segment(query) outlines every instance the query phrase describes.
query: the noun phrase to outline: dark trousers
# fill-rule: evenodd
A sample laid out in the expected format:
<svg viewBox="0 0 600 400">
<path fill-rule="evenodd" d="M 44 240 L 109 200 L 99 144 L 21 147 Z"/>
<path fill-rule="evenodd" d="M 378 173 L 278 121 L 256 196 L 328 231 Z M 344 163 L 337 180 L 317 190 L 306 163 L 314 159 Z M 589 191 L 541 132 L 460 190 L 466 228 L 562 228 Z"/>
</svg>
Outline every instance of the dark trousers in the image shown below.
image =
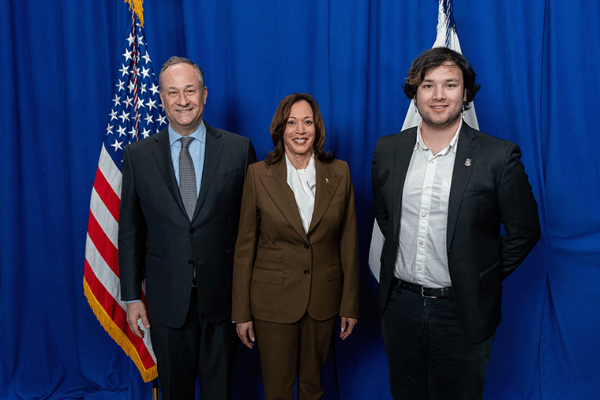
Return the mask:
<svg viewBox="0 0 600 400">
<path fill-rule="evenodd" d="M 392 290 L 382 321 L 382 331 L 388 359 L 391 392 L 394 400 L 461 400 L 482 399 L 486 369 L 489 359 L 494 336 L 480 344 L 475 344 L 468 340 L 461 325 L 455 302 L 452 298 L 427 299 L 418 294 L 402 289 L 398 283 Z"/>
<path fill-rule="evenodd" d="M 260 358 L 265 390 L 265 400 L 293 400 L 296 377 L 298 378 L 298 400 L 314 400 L 321 399 L 324 392 L 321 379 L 321 372 L 326 362 L 334 333 L 337 316 L 324 321 L 315 320 L 306 313 L 299 321 L 289 324 L 273 323 L 255 319 L 254 324 L 256 337 Z"/>
<path fill-rule="evenodd" d="M 231 383 L 234 363 L 239 342 L 236 333 L 235 326 L 229 319 L 218 323 L 210 323 L 203 314 L 198 311 L 198 297 L 195 288 L 192 292 L 189 310 L 184 325 L 178 329 L 166 327 L 153 322 L 150 330 L 153 349 L 156 355 L 159 381 L 161 388 L 162 400 L 193 400 L 195 392 L 195 381 L 199 374 L 201 380 L 200 398 L 204 400 L 229 400 L 231 396 Z"/>
</svg>

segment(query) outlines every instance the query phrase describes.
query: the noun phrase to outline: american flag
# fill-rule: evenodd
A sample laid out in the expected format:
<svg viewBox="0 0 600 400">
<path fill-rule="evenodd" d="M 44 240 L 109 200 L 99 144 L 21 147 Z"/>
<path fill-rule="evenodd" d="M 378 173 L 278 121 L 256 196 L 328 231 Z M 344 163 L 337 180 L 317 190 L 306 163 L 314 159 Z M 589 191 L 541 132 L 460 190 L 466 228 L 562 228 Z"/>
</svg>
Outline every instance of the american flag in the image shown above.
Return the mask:
<svg viewBox="0 0 600 400">
<path fill-rule="evenodd" d="M 84 281 L 84 291 L 91 308 L 102 325 L 116 342 L 131 358 L 139 369 L 143 379 L 147 382 L 157 377 L 156 362 L 148 332 L 143 340 L 133 334 L 129 328 L 126 318 L 125 303 L 120 300 L 120 289 L 117 247 L 119 213 L 122 178 L 122 166 L 123 150 L 127 144 L 143 139 L 165 128 L 168 123 L 161 105 L 157 83 L 148 51 L 144 32 L 137 15 L 132 9 L 131 25 L 121 53 L 112 103 L 91 196 L 85 256 Z"/>
</svg>

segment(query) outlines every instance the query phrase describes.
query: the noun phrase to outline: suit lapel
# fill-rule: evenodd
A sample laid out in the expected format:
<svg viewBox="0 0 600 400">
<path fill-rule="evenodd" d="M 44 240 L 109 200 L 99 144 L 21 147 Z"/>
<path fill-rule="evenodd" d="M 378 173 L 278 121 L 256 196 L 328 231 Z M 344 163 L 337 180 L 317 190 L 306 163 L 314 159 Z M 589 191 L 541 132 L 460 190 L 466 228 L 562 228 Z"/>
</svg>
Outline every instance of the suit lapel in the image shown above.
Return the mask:
<svg viewBox="0 0 600 400">
<path fill-rule="evenodd" d="M 283 158 L 276 164 L 271 166 L 267 172 L 261 180 L 268 194 L 281 213 L 293 228 L 304 240 L 308 240 L 307 234 L 304 230 L 301 218 L 297 206 L 293 192 L 287 183 L 287 171 L 285 159 Z"/>
<path fill-rule="evenodd" d="M 192 221 L 196 218 L 206 198 L 208 191 L 209 191 L 219 163 L 222 152 L 223 145 L 220 138 L 221 134 L 214 128 L 210 126 L 205 121 L 206 131 L 206 138 L 204 164 L 203 169 L 200 189 L 194 214 Z"/>
<path fill-rule="evenodd" d="M 450 193 L 449 198 L 447 232 L 447 249 L 450 249 L 455 229 L 462 200 L 473 169 L 478 159 L 476 159 L 479 147 L 475 131 L 463 122 L 459 138 L 453 173 Z"/>
<path fill-rule="evenodd" d="M 169 140 L 168 128 L 167 128 L 152 136 L 155 141 L 152 151 L 158 168 L 162 178 L 182 212 L 187 215 L 185 209 L 181 196 L 173 168 L 172 163 L 171 152 Z"/>
<path fill-rule="evenodd" d="M 399 135 L 399 139 L 397 144 L 395 147 L 394 156 L 393 175 L 392 179 L 393 185 L 393 191 L 391 195 L 393 208 L 393 234 L 395 238 L 399 234 L 401 215 L 403 190 L 406 176 L 412 155 L 413 154 L 417 135 L 417 128 L 415 127 L 409 130 L 404 134 Z"/>
<path fill-rule="evenodd" d="M 308 233 L 310 234 L 311 232 L 321 220 L 333 198 L 341 181 L 341 176 L 336 175 L 331 165 L 323 163 L 315 158 L 316 180 L 316 192 L 314 209 Z"/>
</svg>

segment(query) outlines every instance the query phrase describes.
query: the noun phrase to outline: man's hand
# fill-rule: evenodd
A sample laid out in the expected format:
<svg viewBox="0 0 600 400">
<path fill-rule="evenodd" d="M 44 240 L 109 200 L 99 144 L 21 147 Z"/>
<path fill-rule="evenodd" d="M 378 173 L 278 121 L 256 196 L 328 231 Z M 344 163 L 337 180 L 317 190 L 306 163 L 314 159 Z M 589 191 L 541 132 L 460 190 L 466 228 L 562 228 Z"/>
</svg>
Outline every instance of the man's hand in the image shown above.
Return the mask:
<svg viewBox="0 0 600 400">
<path fill-rule="evenodd" d="M 237 333 L 243 344 L 247 346 L 248 348 L 252 349 L 254 345 L 255 337 L 253 329 L 253 321 L 248 321 L 250 322 L 238 323 L 237 322 L 236 327 Z"/>
<path fill-rule="evenodd" d="M 145 307 L 142 301 L 139 301 L 131 303 L 127 303 L 126 307 L 127 315 L 127 320 L 131 330 L 135 335 L 143 339 L 144 337 L 144 332 L 138 325 L 138 320 L 141 319 L 143 324 L 146 329 L 150 329 L 150 324 L 147 315 Z"/>
<path fill-rule="evenodd" d="M 357 323 L 357 319 L 353 318 L 341 317 L 341 328 L 340 337 L 343 341 L 344 340 L 348 337 L 349 337 L 352 332 L 354 327 Z"/>
</svg>

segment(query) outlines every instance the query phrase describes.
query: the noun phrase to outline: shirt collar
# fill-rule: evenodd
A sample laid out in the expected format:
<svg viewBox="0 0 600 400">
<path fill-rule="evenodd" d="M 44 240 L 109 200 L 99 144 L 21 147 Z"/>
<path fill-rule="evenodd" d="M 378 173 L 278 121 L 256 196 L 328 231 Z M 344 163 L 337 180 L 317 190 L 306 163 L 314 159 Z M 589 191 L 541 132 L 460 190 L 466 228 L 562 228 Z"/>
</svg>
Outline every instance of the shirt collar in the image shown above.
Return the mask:
<svg viewBox="0 0 600 400">
<path fill-rule="evenodd" d="M 311 173 L 311 171 L 315 171 L 314 151 L 305 170 L 309 173 Z M 288 170 L 297 170 L 289 159 L 286 153 L 284 153 L 286 164 Z"/>
<path fill-rule="evenodd" d="M 462 127 L 463 121 L 461 117 L 458 128 L 455 134 L 451 140 L 447 148 L 451 149 L 456 155 L 457 148 L 457 144 L 459 136 L 459 133 Z M 419 124 L 417 128 L 417 139 L 413 151 L 415 151 L 421 148 L 426 150 L 429 149 L 425 144 L 422 138 L 421 129 L 421 124 Z M 440 153 L 446 155 L 447 151 L 446 149 Z"/>
<path fill-rule="evenodd" d="M 202 144 L 206 143 L 205 142 L 206 136 L 206 126 L 202 120 L 197 129 L 191 134 L 189 136 L 197 140 Z M 180 139 L 183 137 L 175 131 L 169 123 L 168 128 L 170 146 L 171 146 Z"/>
</svg>

